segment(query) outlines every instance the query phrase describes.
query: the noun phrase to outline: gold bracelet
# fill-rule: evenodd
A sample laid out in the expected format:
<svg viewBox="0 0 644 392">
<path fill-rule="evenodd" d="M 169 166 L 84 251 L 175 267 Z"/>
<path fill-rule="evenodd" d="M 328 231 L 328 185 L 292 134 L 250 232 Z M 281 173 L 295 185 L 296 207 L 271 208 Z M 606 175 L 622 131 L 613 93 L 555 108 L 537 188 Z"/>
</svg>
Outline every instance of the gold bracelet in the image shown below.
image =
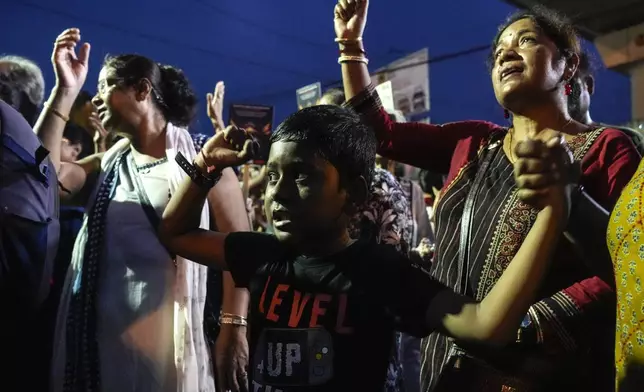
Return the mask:
<svg viewBox="0 0 644 392">
<path fill-rule="evenodd" d="M 364 63 L 362 64 L 368 65 L 369 61 L 365 56 L 357 56 L 345 55 L 341 55 L 338 59 L 338 63 L 340 64 L 350 62 L 355 62 Z"/>
<path fill-rule="evenodd" d="M 221 316 L 219 320 L 221 325 L 231 325 L 242 326 L 244 327 L 248 325 L 247 321 L 244 317 L 238 316 L 233 317 L 229 316 L 226 316 L 225 314 Z"/>
<path fill-rule="evenodd" d="M 246 317 L 244 316 L 239 315 L 231 313 L 222 312 L 221 316 L 228 317 L 237 318 L 246 320 Z"/>
<path fill-rule="evenodd" d="M 46 102 L 44 105 L 44 106 L 47 110 L 61 119 L 65 122 L 67 122 L 69 121 L 69 117 L 65 115 L 56 109 L 50 106 L 50 104 Z"/>
<path fill-rule="evenodd" d="M 235 319 L 243 322 L 247 322 L 247 318 L 243 316 L 230 313 L 222 312 L 221 317 Z"/>
<path fill-rule="evenodd" d="M 336 38 L 335 41 L 336 43 L 343 44 L 356 44 L 362 41 L 362 37 L 359 37 L 354 39 L 342 38 Z"/>
</svg>

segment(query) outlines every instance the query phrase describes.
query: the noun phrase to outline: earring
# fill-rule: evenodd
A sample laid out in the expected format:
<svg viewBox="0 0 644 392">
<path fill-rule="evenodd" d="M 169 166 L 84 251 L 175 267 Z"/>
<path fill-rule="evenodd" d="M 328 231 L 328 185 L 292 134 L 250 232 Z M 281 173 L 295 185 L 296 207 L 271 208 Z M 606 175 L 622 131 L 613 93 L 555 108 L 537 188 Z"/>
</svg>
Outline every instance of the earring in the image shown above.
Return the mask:
<svg viewBox="0 0 644 392">
<path fill-rule="evenodd" d="M 565 89 L 564 94 L 567 96 L 571 95 L 572 91 L 572 86 L 569 82 L 565 84 Z"/>
<path fill-rule="evenodd" d="M 509 119 L 510 117 L 510 112 L 506 109 L 504 109 L 504 117 L 505 119 Z"/>
</svg>

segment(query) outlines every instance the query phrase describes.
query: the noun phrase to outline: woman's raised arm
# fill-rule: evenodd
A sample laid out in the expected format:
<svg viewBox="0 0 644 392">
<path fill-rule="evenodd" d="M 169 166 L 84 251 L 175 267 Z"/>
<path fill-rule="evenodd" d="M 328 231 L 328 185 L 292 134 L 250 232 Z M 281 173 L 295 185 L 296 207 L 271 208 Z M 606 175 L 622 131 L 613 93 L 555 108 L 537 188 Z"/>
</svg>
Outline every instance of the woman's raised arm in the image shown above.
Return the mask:
<svg viewBox="0 0 644 392">
<path fill-rule="evenodd" d="M 368 67 L 368 62 L 362 38 L 368 13 L 368 0 L 340 0 L 334 9 L 334 26 L 341 55 L 337 61 L 341 64 L 344 90 L 347 101 L 345 105 L 352 108 L 362 115 L 364 120 L 373 128 L 379 141 L 379 154 L 397 161 L 441 173 L 448 173 L 452 155 L 459 141 L 472 137 L 479 140 L 499 127 L 490 123 L 479 121 L 458 122 L 439 125 L 420 123 L 397 123 L 391 120 L 383 107 L 372 83 Z"/>
<path fill-rule="evenodd" d="M 73 104 L 85 81 L 87 75 L 90 46 L 86 43 L 82 45 L 77 56 L 75 48 L 80 41 L 80 31 L 74 27 L 64 31 L 57 37 L 52 56 L 52 60 L 56 77 L 56 84 L 35 126 L 34 130 L 50 153 L 50 158 L 58 173 L 58 178 L 62 188 L 61 196 L 72 196 L 84 187 L 88 175 L 96 170 L 100 170 L 100 155 L 95 155 L 88 159 L 82 164 L 62 163 L 60 157 L 63 132 Z"/>
</svg>

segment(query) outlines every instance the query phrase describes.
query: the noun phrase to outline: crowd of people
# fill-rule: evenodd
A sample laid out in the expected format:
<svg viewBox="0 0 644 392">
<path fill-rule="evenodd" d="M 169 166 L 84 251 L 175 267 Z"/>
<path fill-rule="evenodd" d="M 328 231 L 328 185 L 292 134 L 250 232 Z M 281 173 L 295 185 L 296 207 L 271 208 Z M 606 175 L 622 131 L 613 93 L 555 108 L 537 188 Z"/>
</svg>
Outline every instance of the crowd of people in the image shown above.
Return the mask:
<svg viewBox="0 0 644 392">
<path fill-rule="evenodd" d="M 592 66 L 569 20 L 543 7 L 515 13 L 501 24 L 492 42 L 488 65 L 494 94 L 509 124 L 472 121 L 437 124 L 407 122 L 400 112 L 386 112 L 371 80 L 363 35 L 367 20 L 369 0 L 338 0 L 333 16 L 343 87 L 327 90 L 317 104 L 293 113 L 272 131 L 269 157 L 264 165 L 249 165 L 260 149 L 252 133 L 224 123 L 225 85 L 220 81 L 205 101 L 215 136 L 189 133 L 199 100 L 182 70 L 133 53 L 112 56 L 103 60 L 94 95 L 87 93 L 90 47 L 77 28 L 68 28 L 55 38 L 52 59 L 56 82 L 47 99 L 41 68 L 16 54 L 0 58 L 0 290 L 6 320 L 0 325 L 8 361 L 1 371 L 3 391 L 95 392 L 334 391 L 438 392 L 641 391 L 644 387 L 644 236 L 643 232 L 644 136 L 636 131 L 594 121 L 589 112 L 595 85 Z"/>
</svg>

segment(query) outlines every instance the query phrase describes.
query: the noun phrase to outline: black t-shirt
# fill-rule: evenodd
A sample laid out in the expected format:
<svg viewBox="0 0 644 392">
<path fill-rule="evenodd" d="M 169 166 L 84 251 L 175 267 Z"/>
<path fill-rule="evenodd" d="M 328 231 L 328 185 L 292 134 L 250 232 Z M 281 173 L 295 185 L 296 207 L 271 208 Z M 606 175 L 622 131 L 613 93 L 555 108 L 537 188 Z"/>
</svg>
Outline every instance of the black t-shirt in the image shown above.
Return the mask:
<svg viewBox="0 0 644 392">
<path fill-rule="evenodd" d="M 436 294 L 446 288 L 392 249 L 369 241 L 359 241 L 338 253 L 323 258 L 309 258 L 293 255 L 271 235 L 256 233 L 233 233 L 228 235 L 225 246 L 226 263 L 238 287 L 249 288 L 251 297 L 250 320 L 250 339 L 251 359 L 249 371 L 250 390 L 259 392 L 326 391 L 381 391 L 384 383 L 394 328 L 425 337 L 433 329 L 435 322 L 427 322 L 428 309 Z"/>
</svg>

